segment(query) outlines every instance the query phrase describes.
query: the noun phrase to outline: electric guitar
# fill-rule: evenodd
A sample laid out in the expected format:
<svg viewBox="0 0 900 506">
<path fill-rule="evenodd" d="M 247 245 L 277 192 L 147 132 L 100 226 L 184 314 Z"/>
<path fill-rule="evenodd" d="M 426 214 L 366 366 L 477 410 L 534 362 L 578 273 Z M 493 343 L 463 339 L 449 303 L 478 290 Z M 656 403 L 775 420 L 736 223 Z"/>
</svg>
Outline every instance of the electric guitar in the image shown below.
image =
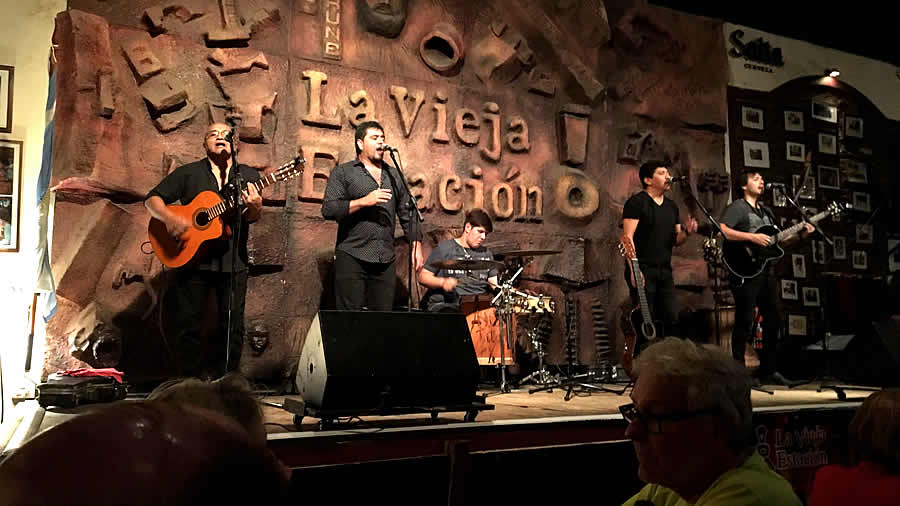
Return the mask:
<svg viewBox="0 0 900 506">
<path fill-rule="evenodd" d="M 653 341 L 656 337 L 656 330 L 649 309 L 644 283 L 644 278 L 639 266 L 635 248 L 632 239 L 623 235 L 619 244 L 619 251 L 630 263 L 631 268 L 634 274 L 634 278 L 639 300 L 638 306 L 632 310 L 629 316 L 630 329 L 625 328 L 625 347 L 622 360 L 623 367 L 628 375 L 632 377 L 632 366 L 637 346 L 640 345 L 643 349 L 645 341 Z"/>
<path fill-rule="evenodd" d="M 792 237 L 800 232 L 805 226 L 805 222 L 800 222 L 780 232 L 776 225 L 763 225 L 748 232 L 764 234 L 770 236 L 769 246 L 763 247 L 747 241 L 736 241 L 724 240 L 722 247 L 723 260 L 729 271 L 736 276 L 743 279 L 753 278 L 762 273 L 770 262 L 779 260 L 784 254 L 784 250 L 777 244 Z M 811 217 L 807 221 L 814 225 L 826 217 L 840 214 L 846 205 L 832 202 L 827 209 Z"/>
<path fill-rule="evenodd" d="M 235 198 L 223 198 L 217 191 L 202 191 L 188 205 L 168 205 L 167 209 L 180 216 L 188 218 L 192 225 L 178 240 L 170 235 L 164 222 L 155 218 L 151 218 L 148 228 L 149 243 L 160 262 L 171 268 L 181 267 L 191 261 L 206 241 L 219 238 L 231 232 L 223 222 L 222 215 L 235 207 Z M 303 173 L 305 161 L 302 156 L 298 156 L 258 181 L 252 183 L 259 193 L 267 186 L 293 178 Z"/>
</svg>

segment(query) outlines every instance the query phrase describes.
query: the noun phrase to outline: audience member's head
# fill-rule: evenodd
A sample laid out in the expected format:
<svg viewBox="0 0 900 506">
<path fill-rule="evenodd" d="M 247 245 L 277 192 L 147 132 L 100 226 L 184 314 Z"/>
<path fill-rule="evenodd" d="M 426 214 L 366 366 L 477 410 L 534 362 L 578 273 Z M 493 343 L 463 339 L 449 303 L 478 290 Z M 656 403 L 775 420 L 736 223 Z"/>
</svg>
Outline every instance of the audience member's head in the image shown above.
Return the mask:
<svg viewBox="0 0 900 506">
<path fill-rule="evenodd" d="M 253 395 L 250 383 L 242 376 L 236 373 L 230 373 L 214 381 L 207 381 L 195 378 L 176 379 L 163 383 L 148 396 L 148 400 L 158 400 L 207 409 L 223 414 L 233 419 L 246 429 L 253 439 L 265 444 L 266 436 L 262 411 L 257 398 Z"/>
<path fill-rule="evenodd" d="M 57 504 L 103 506 L 121 505 L 140 506 L 174 506 L 204 504 L 275 504 L 284 499 L 288 481 L 287 471 L 267 448 L 256 441 L 232 419 L 222 413 L 168 402 L 147 401 L 118 403 L 72 418 L 35 436 L 0 464 L 0 504 L 31 505 Z"/>
<path fill-rule="evenodd" d="M 632 396 L 633 404 L 619 408 L 629 423 L 625 436 L 633 441 L 639 464 L 639 478 L 645 482 L 659 484 L 680 493 L 684 497 L 691 497 L 701 492 L 723 472 L 738 465 L 752 453 L 753 437 L 751 418 L 750 386 L 751 382 L 746 370 L 721 349 L 676 338 L 669 337 L 646 348 L 635 360 L 632 371 L 637 377 Z"/>
<path fill-rule="evenodd" d="M 851 444 L 856 450 L 860 459 L 878 463 L 887 470 L 893 473 L 900 473 L 900 389 L 890 389 L 874 393 L 865 400 L 857 411 L 849 427 L 849 435 Z"/>
</svg>

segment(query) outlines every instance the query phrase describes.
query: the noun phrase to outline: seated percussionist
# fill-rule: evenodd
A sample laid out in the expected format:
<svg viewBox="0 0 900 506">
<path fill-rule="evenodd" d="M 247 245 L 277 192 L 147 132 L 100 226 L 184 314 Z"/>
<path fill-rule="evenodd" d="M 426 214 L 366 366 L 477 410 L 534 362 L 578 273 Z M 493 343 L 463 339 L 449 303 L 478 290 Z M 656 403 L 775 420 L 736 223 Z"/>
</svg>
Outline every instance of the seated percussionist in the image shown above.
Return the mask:
<svg viewBox="0 0 900 506">
<path fill-rule="evenodd" d="M 442 241 L 433 249 L 418 276 L 419 282 L 428 288 L 423 300 L 425 307 L 428 311 L 459 311 L 460 295 L 473 295 L 487 293 L 497 286 L 497 268 L 486 269 L 442 268 L 436 264 L 447 261 L 480 260 L 493 261 L 493 255 L 490 250 L 482 245 L 487 235 L 492 232 L 492 222 L 487 213 L 480 209 L 473 209 L 465 215 L 463 232 L 459 237 Z"/>
</svg>

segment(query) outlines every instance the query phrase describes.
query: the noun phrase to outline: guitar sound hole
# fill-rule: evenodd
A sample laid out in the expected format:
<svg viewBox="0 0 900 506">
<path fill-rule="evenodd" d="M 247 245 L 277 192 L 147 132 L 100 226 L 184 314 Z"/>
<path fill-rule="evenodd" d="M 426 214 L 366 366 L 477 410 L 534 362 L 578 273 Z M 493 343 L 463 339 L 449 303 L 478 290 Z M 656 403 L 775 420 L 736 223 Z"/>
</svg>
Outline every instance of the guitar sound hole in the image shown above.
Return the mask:
<svg viewBox="0 0 900 506">
<path fill-rule="evenodd" d="M 206 226 L 210 221 L 209 214 L 205 211 L 200 211 L 196 216 L 196 222 L 198 226 Z"/>
</svg>

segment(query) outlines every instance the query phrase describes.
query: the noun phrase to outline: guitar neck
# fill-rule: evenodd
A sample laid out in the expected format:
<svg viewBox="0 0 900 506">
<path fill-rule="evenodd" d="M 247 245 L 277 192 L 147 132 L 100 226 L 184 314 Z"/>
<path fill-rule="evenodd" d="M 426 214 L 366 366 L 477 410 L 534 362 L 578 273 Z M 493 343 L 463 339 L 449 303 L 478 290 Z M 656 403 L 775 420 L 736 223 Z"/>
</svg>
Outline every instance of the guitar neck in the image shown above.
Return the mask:
<svg viewBox="0 0 900 506">
<path fill-rule="evenodd" d="M 635 275 L 635 283 L 639 298 L 639 303 L 642 316 L 645 322 L 649 322 L 651 319 L 643 279 L 643 275 L 640 269 L 638 260 L 635 258 L 631 260 L 632 267 Z"/>
<path fill-rule="evenodd" d="M 802 221 L 778 233 L 775 237 L 777 242 L 783 241 L 791 237 L 796 234 L 805 227 L 805 222 Z M 814 225 L 832 213 L 829 211 L 822 211 L 807 220 Z"/>
<path fill-rule="evenodd" d="M 248 183 L 248 186 L 253 185 L 259 194 L 263 189 L 279 181 L 285 180 L 283 178 L 279 178 L 278 174 L 284 170 L 296 164 L 296 160 L 284 164 L 268 175 L 256 181 Z M 226 197 L 218 204 L 209 209 L 210 218 L 215 218 L 223 214 L 234 207 L 235 199 Z"/>
</svg>

